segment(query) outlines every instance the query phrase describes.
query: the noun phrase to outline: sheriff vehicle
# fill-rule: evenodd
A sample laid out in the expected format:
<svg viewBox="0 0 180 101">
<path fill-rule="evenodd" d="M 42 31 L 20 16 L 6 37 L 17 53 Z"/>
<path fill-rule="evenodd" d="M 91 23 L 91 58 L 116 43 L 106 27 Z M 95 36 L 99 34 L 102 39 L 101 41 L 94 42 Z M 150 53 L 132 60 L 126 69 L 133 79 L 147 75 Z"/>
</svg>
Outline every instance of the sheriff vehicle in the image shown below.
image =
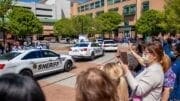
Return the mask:
<svg viewBox="0 0 180 101">
<path fill-rule="evenodd" d="M 76 45 L 70 48 L 69 55 L 73 57 L 74 59 L 78 59 L 87 58 L 92 60 L 96 57 L 99 56 L 103 56 L 104 54 L 103 48 L 100 47 L 98 43 L 92 42 L 83 42 L 76 44 Z"/>
<path fill-rule="evenodd" d="M 0 75 L 8 73 L 15 73 L 24 75 L 32 77 L 34 77 L 50 73 L 55 72 L 60 70 L 69 71 L 71 70 L 74 65 L 73 62 L 74 62 L 71 56 L 65 55 L 60 55 L 50 50 L 46 49 L 30 49 L 28 50 L 23 50 L 13 51 L 0 56 Z"/>
</svg>

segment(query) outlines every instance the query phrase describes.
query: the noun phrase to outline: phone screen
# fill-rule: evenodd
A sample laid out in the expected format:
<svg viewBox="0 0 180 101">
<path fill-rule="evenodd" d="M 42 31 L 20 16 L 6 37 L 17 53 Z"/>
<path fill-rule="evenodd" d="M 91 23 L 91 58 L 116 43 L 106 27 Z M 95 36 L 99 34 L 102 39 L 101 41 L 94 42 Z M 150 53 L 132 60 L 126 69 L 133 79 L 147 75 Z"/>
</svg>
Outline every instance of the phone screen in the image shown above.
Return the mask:
<svg viewBox="0 0 180 101">
<path fill-rule="evenodd" d="M 127 52 L 121 52 L 121 53 L 120 57 L 122 61 L 124 64 L 128 64 L 128 59 Z"/>
</svg>

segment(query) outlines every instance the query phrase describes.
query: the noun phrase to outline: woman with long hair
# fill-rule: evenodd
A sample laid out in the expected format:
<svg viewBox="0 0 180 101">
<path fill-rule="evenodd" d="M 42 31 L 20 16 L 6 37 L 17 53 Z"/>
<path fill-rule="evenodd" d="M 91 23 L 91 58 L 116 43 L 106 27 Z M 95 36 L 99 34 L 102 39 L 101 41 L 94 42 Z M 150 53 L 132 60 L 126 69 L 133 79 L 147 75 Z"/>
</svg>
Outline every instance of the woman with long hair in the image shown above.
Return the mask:
<svg viewBox="0 0 180 101">
<path fill-rule="evenodd" d="M 127 82 L 125 78 L 125 74 L 122 68 L 121 66 L 120 68 L 120 65 L 116 63 L 109 63 L 105 65 L 102 70 L 108 75 L 109 75 L 113 82 L 117 85 L 117 89 L 118 95 L 120 100 L 118 101 L 128 101 L 129 98 L 128 93 L 128 87 Z"/>
<path fill-rule="evenodd" d="M 134 94 L 133 98 L 136 99 L 146 101 L 160 101 L 161 99 L 161 94 L 163 86 L 164 76 L 163 68 L 161 64 L 162 63 L 164 63 L 163 60 L 164 53 L 163 52 L 158 45 L 156 45 L 153 43 L 149 44 L 148 44 L 146 48 L 145 48 L 143 60 L 141 63 L 142 64 L 144 64 L 145 68 L 143 72 L 142 72 L 138 75 L 135 77 L 134 78 L 130 71 L 127 65 L 123 63 L 120 60 L 120 63 L 124 66 L 122 66 L 125 72 L 126 78 L 130 87 L 133 91 Z"/>
<path fill-rule="evenodd" d="M 116 88 L 115 84 L 112 81 L 108 75 L 104 72 L 103 71 L 96 68 L 91 68 L 86 71 L 79 74 L 77 78 L 76 85 L 76 101 L 119 101 L 119 99 Z"/>
</svg>

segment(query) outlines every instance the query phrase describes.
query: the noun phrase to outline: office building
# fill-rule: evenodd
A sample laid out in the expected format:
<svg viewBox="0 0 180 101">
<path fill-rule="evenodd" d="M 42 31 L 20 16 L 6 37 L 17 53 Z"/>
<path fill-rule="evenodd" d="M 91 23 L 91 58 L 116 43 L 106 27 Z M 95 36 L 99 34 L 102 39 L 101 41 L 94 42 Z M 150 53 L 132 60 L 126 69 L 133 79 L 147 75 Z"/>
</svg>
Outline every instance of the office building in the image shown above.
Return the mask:
<svg viewBox="0 0 180 101">
<path fill-rule="evenodd" d="M 115 36 L 121 37 L 124 36 L 133 37 L 135 34 L 135 26 L 134 26 L 136 22 L 140 17 L 144 11 L 151 9 L 158 10 L 162 11 L 164 8 L 165 0 L 88 0 L 88 1 L 84 3 L 72 2 L 71 7 L 71 14 L 72 16 L 81 15 L 90 15 L 93 17 L 97 16 L 102 13 L 110 11 L 115 11 L 122 15 L 124 19 L 124 21 L 122 24 L 121 22 L 117 31 L 115 31 Z"/>
</svg>

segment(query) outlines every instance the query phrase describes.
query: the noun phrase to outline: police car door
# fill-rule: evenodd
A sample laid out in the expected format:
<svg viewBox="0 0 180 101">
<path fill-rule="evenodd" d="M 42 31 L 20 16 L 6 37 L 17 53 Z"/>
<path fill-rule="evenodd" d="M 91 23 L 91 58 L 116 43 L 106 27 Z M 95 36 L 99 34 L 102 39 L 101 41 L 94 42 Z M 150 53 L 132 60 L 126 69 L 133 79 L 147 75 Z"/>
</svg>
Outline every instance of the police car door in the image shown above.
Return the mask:
<svg viewBox="0 0 180 101">
<path fill-rule="evenodd" d="M 63 69 L 62 62 L 62 61 L 59 55 L 51 51 L 47 50 L 43 50 L 42 52 L 43 58 L 49 58 L 49 60 L 47 64 L 45 65 L 40 66 L 43 68 L 46 68 L 44 70 L 48 72 L 54 71 L 58 70 Z"/>
<path fill-rule="evenodd" d="M 39 66 L 39 64 L 43 64 L 47 62 L 48 60 L 49 59 L 42 58 L 41 51 L 39 50 L 35 51 L 32 51 L 26 54 L 22 59 L 22 66 L 24 66 L 24 68 L 28 68 L 27 67 L 31 69 L 34 75 L 42 74 L 43 72 L 43 71 Z"/>
</svg>

